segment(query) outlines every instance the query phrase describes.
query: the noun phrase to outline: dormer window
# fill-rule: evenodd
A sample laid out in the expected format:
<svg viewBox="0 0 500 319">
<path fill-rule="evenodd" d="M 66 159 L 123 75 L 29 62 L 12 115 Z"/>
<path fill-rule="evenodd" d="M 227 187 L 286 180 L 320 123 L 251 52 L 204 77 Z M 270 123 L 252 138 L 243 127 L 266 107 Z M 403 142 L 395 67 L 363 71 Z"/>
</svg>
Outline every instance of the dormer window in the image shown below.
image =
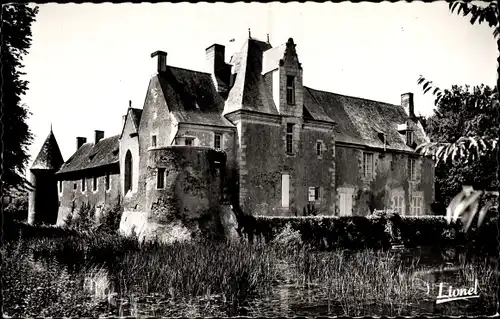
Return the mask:
<svg viewBox="0 0 500 319">
<path fill-rule="evenodd" d="M 292 105 L 296 104 L 295 103 L 295 88 L 294 81 L 295 77 L 293 76 L 287 76 L 287 90 L 286 88 L 287 96 L 287 104 Z"/>
<path fill-rule="evenodd" d="M 192 146 L 194 141 L 194 139 L 192 138 L 185 138 L 185 145 L 188 146 Z"/>
<path fill-rule="evenodd" d="M 406 138 L 407 144 L 408 146 L 412 146 L 414 143 L 414 135 L 412 130 L 407 130 L 406 133 Z"/>
<path fill-rule="evenodd" d="M 222 138 L 221 134 L 215 133 L 214 136 L 214 148 L 217 150 L 221 150 L 222 148 Z"/>
</svg>

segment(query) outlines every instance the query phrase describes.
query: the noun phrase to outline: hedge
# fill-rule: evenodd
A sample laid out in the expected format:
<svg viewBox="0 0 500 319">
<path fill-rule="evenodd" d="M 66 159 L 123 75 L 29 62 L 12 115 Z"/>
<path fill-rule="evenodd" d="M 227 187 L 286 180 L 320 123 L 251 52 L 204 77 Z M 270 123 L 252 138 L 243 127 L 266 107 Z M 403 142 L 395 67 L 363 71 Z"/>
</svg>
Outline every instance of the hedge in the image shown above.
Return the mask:
<svg viewBox="0 0 500 319">
<path fill-rule="evenodd" d="M 426 216 L 414 217 L 393 215 L 371 216 L 366 217 L 358 216 L 339 217 L 335 216 L 274 217 L 256 216 L 255 236 L 263 238 L 267 241 L 271 241 L 288 227 L 299 233 L 303 242 L 322 249 L 329 248 L 344 248 L 348 249 L 365 248 L 386 248 L 394 244 L 403 244 L 407 247 L 428 246 L 443 246 L 474 245 L 480 248 L 491 248 L 495 243 L 498 236 L 497 217 L 489 219 L 479 228 L 474 226 L 467 232 L 463 231 L 461 221 L 448 224 L 444 216 Z M 392 225 L 392 232 L 387 226 Z"/>
</svg>

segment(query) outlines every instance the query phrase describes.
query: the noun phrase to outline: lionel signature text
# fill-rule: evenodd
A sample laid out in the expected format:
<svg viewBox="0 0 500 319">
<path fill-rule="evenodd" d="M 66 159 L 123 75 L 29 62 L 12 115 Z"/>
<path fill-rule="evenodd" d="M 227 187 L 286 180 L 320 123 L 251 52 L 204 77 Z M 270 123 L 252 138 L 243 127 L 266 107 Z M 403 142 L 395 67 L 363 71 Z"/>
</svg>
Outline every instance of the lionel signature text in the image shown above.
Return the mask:
<svg viewBox="0 0 500 319">
<path fill-rule="evenodd" d="M 439 283 L 439 293 L 435 304 L 439 304 L 452 301 L 459 300 L 474 298 L 479 298 L 478 287 L 478 281 L 476 278 L 475 282 L 474 287 L 464 288 L 454 288 L 450 285 L 446 294 L 446 290 L 443 283 Z"/>
</svg>

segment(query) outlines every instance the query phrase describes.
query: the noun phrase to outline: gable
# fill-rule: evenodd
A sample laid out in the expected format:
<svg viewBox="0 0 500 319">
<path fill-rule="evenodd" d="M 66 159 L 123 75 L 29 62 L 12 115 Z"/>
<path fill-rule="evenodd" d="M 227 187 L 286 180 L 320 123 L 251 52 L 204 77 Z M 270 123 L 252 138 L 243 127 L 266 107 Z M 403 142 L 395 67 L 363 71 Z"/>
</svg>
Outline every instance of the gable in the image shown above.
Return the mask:
<svg viewBox="0 0 500 319">
<path fill-rule="evenodd" d="M 138 133 L 140 120 L 142 115 L 142 111 L 141 109 L 129 108 L 127 112 L 121 134 L 120 135 L 120 139 L 122 138 L 124 134 L 129 134 Z"/>
</svg>

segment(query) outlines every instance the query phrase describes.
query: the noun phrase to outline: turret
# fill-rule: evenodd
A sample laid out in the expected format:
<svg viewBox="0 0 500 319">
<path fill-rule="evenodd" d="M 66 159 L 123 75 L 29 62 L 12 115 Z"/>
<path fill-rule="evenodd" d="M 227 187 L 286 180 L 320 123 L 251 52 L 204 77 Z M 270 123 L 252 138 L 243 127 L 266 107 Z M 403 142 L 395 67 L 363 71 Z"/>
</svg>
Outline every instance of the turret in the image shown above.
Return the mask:
<svg viewBox="0 0 500 319">
<path fill-rule="evenodd" d="M 64 162 L 57 142 L 51 128 L 49 135 L 47 137 L 30 169 L 30 181 L 33 187 L 29 194 L 28 224 L 39 223 L 56 224 L 59 202 L 57 187 L 57 182 L 55 174 L 60 168 Z"/>
</svg>

